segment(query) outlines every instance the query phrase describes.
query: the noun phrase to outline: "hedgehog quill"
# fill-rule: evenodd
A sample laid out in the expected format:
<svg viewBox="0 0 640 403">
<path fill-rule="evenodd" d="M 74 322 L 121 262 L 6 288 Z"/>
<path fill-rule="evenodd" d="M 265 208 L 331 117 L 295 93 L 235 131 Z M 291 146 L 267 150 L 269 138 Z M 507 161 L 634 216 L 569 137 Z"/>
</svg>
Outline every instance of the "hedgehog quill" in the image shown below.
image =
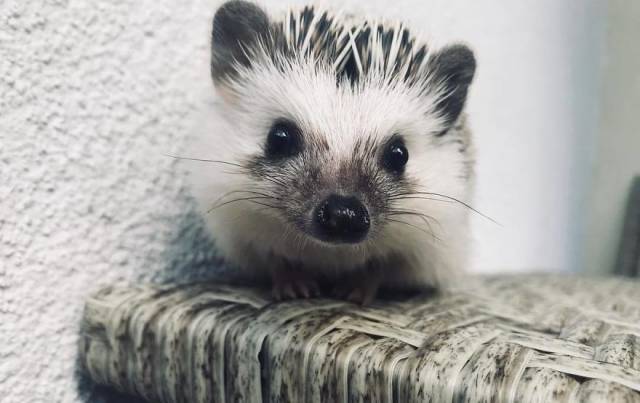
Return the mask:
<svg viewBox="0 0 640 403">
<path fill-rule="evenodd" d="M 338 297 L 361 303 L 370 302 L 381 286 L 394 289 L 447 288 L 464 269 L 469 241 L 469 204 L 474 180 L 474 153 L 463 107 L 477 66 L 473 53 L 466 45 L 454 44 L 435 49 L 412 34 L 404 24 L 341 16 L 315 6 L 292 9 L 277 17 L 250 2 L 229 0 L 218 9 L 213 20 L 211 74 L 219 99 L 212 114 L 213 128 L 195 138 L 194 148 L 204 159 L 192 167 L 196 196 L 220 252 L 230 265 L 250 277 L 271 279 L 275 299 L 313 297 L 327 289 Z"/>
</svg>

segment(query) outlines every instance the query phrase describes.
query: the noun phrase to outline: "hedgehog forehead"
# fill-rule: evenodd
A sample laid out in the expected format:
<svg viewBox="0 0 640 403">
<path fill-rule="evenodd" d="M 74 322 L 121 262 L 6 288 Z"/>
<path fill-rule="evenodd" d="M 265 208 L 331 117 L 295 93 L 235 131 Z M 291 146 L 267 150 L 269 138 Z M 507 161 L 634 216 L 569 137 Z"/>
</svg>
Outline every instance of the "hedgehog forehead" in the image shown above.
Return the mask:
<svg viewBox="0 0 640 403">
<path fill-rule="evenodd" d="M 289 119 L 300 127 L 304 135 L 323 139 L 322 143 L 328 145 L 333 155 L 349 154 L 361 139 L 365 138 L 380 142 L 395 134 L 411 135 L 437 131 L 440 123 L 437 117 L 430 112 L 434 103 L 403 82 L 388 83 L 381 77 L 370 77 L 354 86 L 347 81 L 337 83 L 335 73 L 328 67 L 319 65 L 312 60 L 303 58 L 287 65 L 286 69 L 267 63 L 246 71 L 242 79 L 243 84 L 239 89 L 244 109 L 260 115 L 259 120 L 265 128 L 278 119 Z"/>
</svg>

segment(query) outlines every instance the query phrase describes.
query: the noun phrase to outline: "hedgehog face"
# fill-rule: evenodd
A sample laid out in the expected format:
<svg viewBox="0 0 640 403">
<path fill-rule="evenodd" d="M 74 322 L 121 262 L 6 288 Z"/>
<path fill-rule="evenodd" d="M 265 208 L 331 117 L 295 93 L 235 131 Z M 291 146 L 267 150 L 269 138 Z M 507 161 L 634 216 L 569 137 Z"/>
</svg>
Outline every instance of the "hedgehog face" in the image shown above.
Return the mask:
<svg viewBox="0 0 640 403">
<path fill-rule="evenodd" d="M 258 6 L 243 1 L 231 1 L 222 6 L 214 18 L 212 49 L 212 75 L 221 98 L 220 115 L 226 129 L 234 134 L 233 144 L 225 144 L 225 157 L 240 162 L 247 174 L 244 183 L 235 185 L 248 193 L 246 208 L 259 210 L 294 227 L 300 234 L 324 244 L 356 244 L 391 236 L 389 229 L 401 222 L 419 229 L 431 217 L 449 213 L 440 206 L 424 207 L 429 193 L 461 198 L 467 189 L 468 159 L 461 147 L 467 143 L 455 135 L 460 126 L 460 116 L 475 67 L 472 52 L 459 44 L 431 54 L 425 45 L 419 45 L 403 26 L 390 27 L 366 21 L 349 24 L 309 7 L 297 12 L 290 12 L 281 20 L 270 19 Z"/>
</svg>

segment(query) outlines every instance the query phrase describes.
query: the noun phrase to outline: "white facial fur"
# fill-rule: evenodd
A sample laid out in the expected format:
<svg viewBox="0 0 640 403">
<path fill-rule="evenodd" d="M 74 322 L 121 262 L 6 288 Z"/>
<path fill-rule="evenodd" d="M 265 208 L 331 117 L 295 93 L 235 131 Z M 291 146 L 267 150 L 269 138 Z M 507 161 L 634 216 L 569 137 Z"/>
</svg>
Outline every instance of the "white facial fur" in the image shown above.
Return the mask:
<svg viewBox="0 0 640 403">
<path fill-rule="evenodd" d="M 273 265 L 281 264 L 282 259 L 300 264 L 301 269 L 332 276 L 360 268 L 373 258 L 392 265 L 382 284 L 404 286 L 436 285 L 446 286 L 464 264 L 468 242 L 467 209 L 453 198 L 467 204 L 472 189 L 473 159 L 469 133 L 462 114 L 444 136 L 436 136 L 445 126 L 435 109 L 439 91 L 425 92 L 402 81 L 388 79 L 382 74 L 371 74 L 356 85 L 336 85 L 336 72 L 310 58 L 301 56 L 287 61 L 284 69 L 265 57 L 248 68 L 239 68 L 240 74 L 226 85 L 217 85 L 218 100 L 202 130 L 195 134 L 188 157 L 227 162 L 242 165 L 262 154 L 268 131 L 276 120 L 285 118 L 297 124 L 302 134 L 311 133 L 326 140 L 328 148 L 323 161 L 323 175 L 334 176 L 340 163 L 351 158 L 357 140 L 371 138 L 381 144 L 392 135 L 399 133 L 405 140 L 410 155 L 404 175 L 412 184 L 416 192 L 429 192 L 447 196 L 421 195 L 392 201 L 393 209 L 418 212 L 432 218 L 426 219 L 412 215 L 394 216 L 392 221 L 380 216 L 373 217 L 371 236 L 357 244 L 329 244 L 318 241 L 289 222 L 286 211 L 266 207 L 249 200 L 232 200 L 249 197 L 247 190 L 271 193 L 274 187 L 290 184 L 294 193 L 294 178 L 279 184 L 253 176 L 246 169 L 221 163 L 207 162 L 190 162 L 194 193 L 206 222 L 214 236 L 216 246 L 229 263 L 252 276 L 265 277 Z M 279 200 L 257 199 L 258 202 L 278 205 Z"/>
</svg>

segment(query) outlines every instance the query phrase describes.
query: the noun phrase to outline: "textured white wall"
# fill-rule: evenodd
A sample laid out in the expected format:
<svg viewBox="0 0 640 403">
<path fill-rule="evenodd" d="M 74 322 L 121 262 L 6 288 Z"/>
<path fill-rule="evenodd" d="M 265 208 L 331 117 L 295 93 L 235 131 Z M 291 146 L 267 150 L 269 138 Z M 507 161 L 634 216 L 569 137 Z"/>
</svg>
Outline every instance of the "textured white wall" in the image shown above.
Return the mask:
<svg viewBox="0 0 640 403">
<path fill-rule="evenodd" d="M 180 153 L 199 112 L 205 109 L 210 85 L 207 68 L 209 24 L 216 0 L 46 1 L 1 0 L 0 4 L 0 399 L 4 402 L 46 402 L 103 401 L 107 395 L 88 386 L 78 387 L 75 358 L 78 324 L 85 296 L 106 284 L 144 280 L 190 279 L 205 276 L 212 264 L 209 243 L 193 210 L 181 175 L 165 153 Z M 480 148 L 478 207 L 504 225 L 499 228 L 480 220 L 477 226 L 476 268 L 485 269 L 500 267 L 519 269 L 532 267 L 561 268 L 571 264 L 571 234 L 578 227 L 570 207 L 582 190 L 580 173 L 582 144 L 589 144 L 592 106 L 589 101 L 596 84 L 594 64 L 599 24 L 595 1 L 575 2 L 514 2 L 492 1 L 483 2 L 398 0 L 391 6 L 384 0 L 357 4 L 375 14 L 406 18 L 435 37 L 465 39 L 477 50 L 480 67 L 471 98 L 470 109 Z"/>
<path fill-rule="evenodd" d="M 209 2 L 185 2 L 180 0 L 110 1 L 4 1 L 0 1 L 0 394 L 2 403 L 81 401 L 75 373 L 78 325 L 85 296 L 99 287 L 122 280 L 183 278 L 201 270 L 206 257 L 206 241 L 191 210 L 182 178 L 174 173 L 174 162 L 162 153 L 178 153 L 210 84 L 206 71 L 209 20 L 214 6 Z M 84 387 L 86 402 L 100 401 L 99 397 Z"/>
</svg>

